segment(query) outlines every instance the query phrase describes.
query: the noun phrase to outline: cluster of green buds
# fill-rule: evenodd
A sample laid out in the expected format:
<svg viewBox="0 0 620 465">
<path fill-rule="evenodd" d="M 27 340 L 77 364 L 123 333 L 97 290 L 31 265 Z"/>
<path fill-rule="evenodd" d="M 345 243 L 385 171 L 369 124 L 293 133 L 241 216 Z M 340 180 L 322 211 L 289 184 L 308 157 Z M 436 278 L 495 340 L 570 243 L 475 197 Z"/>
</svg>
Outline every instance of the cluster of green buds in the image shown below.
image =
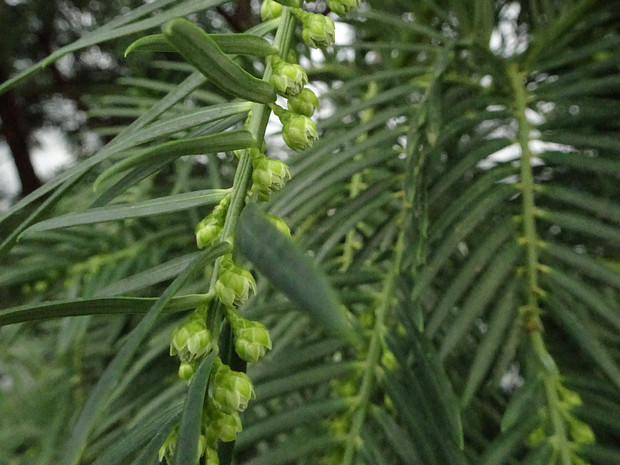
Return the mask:
<svg viewBox="0 0 620 465">
<path fill-rule="evenodd" d="M 231 255 L 227 254 L 221 258 L 218 279 L 215 285 L 215 291 L 221 302 L 230 307 L 243 305 L 256 291 L 256 283 L 252 275 L 249 270 L 233 261 Z"/>
<path fill-rule="evenodd" d="M 300 8 L 296 8 L 291 11 L 302 24 L 302 38 L 307 45 L 312 48 L 325 48 L 333 44 L 335 39 L 335 25 L 332 19 L 325 15 L 307 12 Z"/>
<path fill-rule="evenodd" d="M 244 373 L 231 370 L 219 357 L 214 360 L 211 373 L 208 396 L 203 407 L 203 419 L 201 440 L 206 445 L 199 450 L 200 456 L 205 455 L 207 465 L 217 465 L 219 461 L 217 450 L 218 441 L 229 442 L 234 441 L 238 433 L 242 431 L 242 424 L 240 415 L 247 407 L 249 400 L 255 398 L 254 386 L 248 376 Z"/>
<path fill-rule="evenodd" d="M 282 134 L 285 143 L 293 150 L 298 152 L 308 149 L 315 143 L 318 138 L 318 133 L 315 124 L 309 117 L 283 108 L 276 104 L 270 104 L 274 113 L 280 120 L 283 126 Z"/>
<path fill-rule="evenodd" d="M 233 370 L 221 361 L 220 359 L 216 358 L 212 370 L 212 383 L 210 383 L 210 397 L 214 405 L 218 407 L 222 412 L 229 414 L 239 413 L 245 411 L 250 400 L 256 398 L 253 385 L 247 374 Z"/>
<path fill-rule="evenodd" d="M 281 15 L 283 6 L 279 3 L 273 0 L 263 0 L 261 7 L 261 17 L 264 22 L 271 19 L 279 18 Z"/>
<path fill-rule="evenodd" d="M 207 465 L 217 465 L 219 461 L 217 450 L 217 441 L 230 442 L 235 440 L 238 433 L 242 431 L 242 425 L 240 415 L 247 407 L 249 400 L 256 397 L 252 382 L 246 374 L 232 370 L 217 357 L 213 363 L 211 374 L 210 390 L 203 406 L 203 421 L 197 454 L 197 458 L 205 456 Z M 178 430 L 175 426 L 159 449 L 159 461 L 167 460 L 170 464 L 175 450 Z"/>
<path fill-rule="evenodd" d="M 283 162 L 279 160 L 269 158 L 257 149 L 250 149 L 250 153 L 252 158 L 252 193 L 256 194 L 259 201 L 267 201 L 273 193 L 281 190 L 290 178 L 290 172 L 288 166 Z"/>
<path fill-rule="evenodd" d="M 310 118 L 319 104 L 318 98 L 311 89 L 306 88 L 308 81 L 307 75 L 300 65 L 288 62 L 277 56 L 271 56 L 270 61 L 272 72 L 270 79 L 278 94 L 288 99 L 288 111 L 276 104 L 270 104 L 271 109 L 283 125 L 282 135 L 286 145 L 295 151 L 302 151 L 311 147 L 318 138 L 318 133 L 315 125 Z M 307 45 L 313 48 L 324 48 L 334 43 L 335 37 L 335 25 L 333 20 L 327 16 L 321 14 L 308 12 L 300 8 L 302 2 L 268 0 L 263 2 L 261 13 L 263 19 L 276 18 L 281 14 L 283 6 L 291 6 L 291 13 L 302 23 L 302 38 Z M 342 7 L 338 11 L 342 11 L 346 8 Z M 342 2 L 347 5 L 351 2 Z"/>
<path fill-rule="evenodd" d="M 570 436 L 570 441 L 573 446 L 577 446 L 590 444 L 595 441 L 595 437 L 591 427 L 574 416 L 573 410 L 582 404 L 580 396 L 575 392 L 563 386 L 558 379 L 555 387 L 559 402 L 554 407 L 559 411 L 560 415 L 566 426 L 566 430 Z M 550 440 L 549 429 L 553 427 L 549 418 L 549 414 L 545 412 L 543 415 L 543 421 L 528 437 L 528 444 L 532 447 L 539 445 L 545 441 Z M 575 463 L 580 463 L 581 459 L 575 455 L 572 457 Z M 556 445 L 552 439 L 551 442 L 552 447 Z"/>
<path fill-rule="evenodd" d="M 261 7 L 261 17 L 263 21 L 280 17 L 282 10 L 283 6 L 295 8 L 301 8 L 303 0 L 263 0 Z"/>
<path fill-rule="evenodd" d="M 351 13 L 357 9 L 360 3 L 360 0 L 328 0 L 328 6 L 330 10 L 342 17 L 343 17 Z"/>
<path fill-rule="evenodd" d="M 203 248 L 215 240 L 220 235 L 224 222 L 225 217 L 230 203 L 231 196 L 228 193 L 213 210 L 213 211 L 197 224 L 195 231 L 196 240 L 198 248 Z"/>
<path fill-rule="evenodd" d="M 311 117 L 319 106 L 319 100 L 312 90 L 306 87 L 298 95 L 290 97 L 287 102 L 288 110 L 294 113 L 306 116 L 307 117 Z"/>
<path fill-rule="evenodd" d="M 181 362 L 178 373 L 181 378 L 187 381 L 193 376 L 194 370 L 198 361 L 209 353 L 212 349 L 212 345 L 211 334 L 206 325 L 207 306 L 199 307 L 173 331 L 170 346 L 170 356 L 176 355 Z"/>
<path fill-rule="evenodd" d="M 267 328 L 261 323 L 256 321 L 252 321 L 242 318 L 233 308 L 228 308 L 226 315 L 232 329 L 234 340 L 235 350 L 238 356 L 247 362 L 255 362 L 265 355 L 265 351 L 272 348 L 272 343 Z"/>
<path fill-rule="evenodd" d="M 242 425 L 239 412 L 227 413 L 220 409 L 210 397 L 205 403 L 203 414 L 203 418 L 208 420 L 204 425 L 205 436 L 213 446 L 216 441 L 231 442 L 235 440 L 238 433 L 242 431 Z"/>
<path fill-rule="evenodd" d="M 294 96 L 299 94 L 308 82 L 307 74 L 301 66 L 297 64 L 287 62 L 276 56 L 271 56 L 272 75 L 270 79 L 278 94 L 286 98 Z"/>
<path fill-rule="evenodd" d="M 302 0 L 264 0 L 261 7 L 261 16 L 264 21 L 267 20 L 280 17 L 284 5 L 296 9 L 301 9 L 302 4 Z M 330 10 L 343 18 L 357 9 L 360 3 L 360 0 L 328 0 L 327 3 Z"/>
</svg>

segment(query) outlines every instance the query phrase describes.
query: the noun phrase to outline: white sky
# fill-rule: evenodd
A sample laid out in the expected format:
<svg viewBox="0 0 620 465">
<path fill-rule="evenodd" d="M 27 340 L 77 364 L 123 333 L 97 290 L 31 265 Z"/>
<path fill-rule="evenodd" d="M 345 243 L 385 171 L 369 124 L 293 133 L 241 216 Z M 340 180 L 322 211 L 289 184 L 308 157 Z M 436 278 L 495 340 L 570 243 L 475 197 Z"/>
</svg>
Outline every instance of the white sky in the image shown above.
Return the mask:
<svg viewBox="0 0 620 465">
<path fill-rule="evenodd" d="M 36 132 L 35 136 L 39 144 L 31 149 L 32 157 L 32 161 L 38 176 L 43 180 L 49 179 L 63 166 L 69 164 L 72 160 L 70 149 L 61 131 L 55 128 L 46 128 Z M 19 190 L 19 181 L 17 171 L 14 164 L 7 144 L 3 142 L 0 145 L 0 191 L 7 193 L 10 197 L 16 195 Z"/>
</svg>

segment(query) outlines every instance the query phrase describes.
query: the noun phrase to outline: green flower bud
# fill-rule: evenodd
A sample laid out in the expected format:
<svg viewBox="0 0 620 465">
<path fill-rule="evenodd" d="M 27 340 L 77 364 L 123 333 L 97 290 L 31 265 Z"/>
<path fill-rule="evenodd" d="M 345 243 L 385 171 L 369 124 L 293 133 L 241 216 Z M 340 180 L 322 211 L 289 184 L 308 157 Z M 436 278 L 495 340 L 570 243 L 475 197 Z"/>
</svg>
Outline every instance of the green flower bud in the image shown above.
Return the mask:
<svg viewBox="0 0 620 465">
<path fill-rule="evenodd" d="M 227 309 L 227 318 L 233 331 L 234 339 L 235 349 L 240 358 L 248 362 L 255 362 L 265 354 L 265 349 L 272 349 L 272 343 L 267 329 L 262 323 L 245 319 L 238 315 L 236 311 L 232 309 Z"/>
<path fill-rule="evenodd" d="M 263 21 L 280 17 L 282 12 L 282 4 L 278 3 L 273 0 L 264 0 L 261 6 L 261 17 Z"/>
<path fill-rule="evenodd" d="M 211 336 L 209 331 L 206 326 L 206 321 L 193 315 L 173 331 L 170 347 L 170 355 L 177 355 L 181 361 L 189 361 L 194 360 L 208 353 L 211 349 Z"/>
<path fill-rule="evenodd" d="M 222 413 L 217 423 L 218 431 L 218 439 L 224 442 L 231 442 L 235 440 L 238 433 L 242 431 L 242 425 L 239 413 L 237 411 L 232 414 L 228 414 Z"/>
<path fill-rule="evenodd" d="M 315 109 L 319 107 L 319 100 L 312 90 L 306 87 L 296 96 L 290 97 L 288 100 L 288 109 L 293 112 L 299 114 L 309 117 L 313 115 L 315 111 Z"/>
<path fill-rule="evenodd" d="M 235 333 L 235 350 L 239 356 L 239 357 L 248 362 L 255 362 L 264 356 L 266 349 L 272 349 L 272 343 L 267 329 L 260 322 L 254 322 L 257 326 L 242 329 L 236 332 Z"/>
<path fill-rule="evenodd" d="M 245 268 L 234 263 L 229 255 L 223 258 L 221 262 L 219 275 L 215 287 L 215 292 L 223 303 L 228 306 L 239 306 L 245 303 L 256 290 L 256 283 L 251 273 Z"/>
<path fill-rule="evenodd" d="M 290 229 L 286 222 L 281 218 L 273 215 L 268 215 L 268 218 L 271 223 L 283 234 L 288 237 L 291 237 L 291 234 Z"/>
<path fill-rule="evenodd" d="M 361 0 L 328 0 L 328 5 L 330 10 L 342 17 L 343 17 L 356 10 Z"/>
<path fill-rule="evenodd" d="M 212 215 L 217 219 L 223 222 L 228 210 L 230 204 L 231 198 L 231 193 L 227 193 L 222 199 L 214 209 Z"/>
<path fill-rule="evenodd" d="M 231 194 L 226 194 L 210 214 L 201 220 L 196 227 L 195 231 L 197 246 L 201 249 L 216 239 L 219 235 L 221 231 L 228 208 L 230 204 Z"/>
<path fill-rule="evenodd" d="M 195 367 L 193 362 L 187 361 L 183 361 L 180 365 L 178 371 L 178 375 L 182 380 L 186 381 L 190 381 L 193 376 L 195 371 Z"/>
<path fill-rule="evenodd" d="M 243 412 L 247 407 L 249 400 L 256 397 L 252 383 L 249 377 L 244 373 L 231 370 L 228 366 L 222 365 L 217 371 L 215 375 L 212 396 L 213 403 L 221 410 L 225 413 L 230 414 L 237 412 Z"/>
<path fill-rule="evenodd" d="M 283 138 L 286 144 L 295 151 L 301 151 L 311 147 L 318 138 L 316 127 L 310 118 L 292 112 L 281 107 L 275 104 L 269 106 L 280 120 L 283 126 Z"/>
<path fill-rule="evenodd" d="M 302 67 L 296 64 L 288 63 L 275 56 L 271 58 L 272 70 L 271 82 L 274 86 L 278 94 L 287 97 L 293 96 L 299 94 L 304 87 L 308 82 L 308 77 Z"/>
<path fill-rule="evenodd" d="M 207 438 L 212 444 L 220 440 L 226 442 L 230 442 L 235 440 L 238 433 L 242 431 L 242 424 L 238 411 L 230 414 L 224 412 L 216 405 L 212 399 L 208 398 L 206 402 L 203 414 L 205 434 Z"/>
<path fill-rule="evenodd" d="M 269 199 L 271 193 L 276 192 L 282 189 L 287 181 L 291 178 L 288 166 L 283 161 L 268 158 L 263 156 L 262 158 L 256 158 L 253 160 L 252 187 L 252 192 L 257 194 L 259 199 L 265 201 Z"/>
<path fill-rule="evenodd" d="M 266 349 L 272 350 L 272 343 L 267 329 L 261 322 L 247 322 L 252 324 L 234 331 L 235 339 L 235 349 L 238 355 L 244 360 L 248 362 L 254 362 L 264 356 Z"/>
<path fill-rule="evenodd" d="M 242 425 L 239 413 L 235 412 L 232 414 L 227 414 L 222 412 L 216 422 L 218 434 L 218 439 L 224 442 L 231 442 L 235 440 L 238 433 L 242 431 Z"/>
<path fill-rule="evenodd" d="M 302 33 L 302 37 L 304 41 L 309 47 L 316 48 L 324 48 L 334 43 L 335 37 L 335 25 L 332 19 L 321 14 L 305 13 L 301 18 L 303 26 Z"/>
<path fill-rule="evenodd" d="M 209 215 L 199 222 L 196 228 L 195 232 L 196 240 L 198 248 L 202 249 L 203 248 L 215 240 L 219 235 L 222 229 L 222 225 L 220 221 L 213 216 Z"/>
<path fill-rule="evenodd" d="M 206 465 L 219 465 L 219 458 L 217 450 L 213 447 L 208 446 L 206 450 Z"/>
<path fill-rule="evenodd" d="M 306 116 L 292 113 L 288 113 L 292 116 L 282 121 L 283 125 L 283 138 L 286 145 L 295 151 L 299 152 L 310 148 L 318 138 L 318 135 L 316 127 L 312 120 Z"/>
</svg>

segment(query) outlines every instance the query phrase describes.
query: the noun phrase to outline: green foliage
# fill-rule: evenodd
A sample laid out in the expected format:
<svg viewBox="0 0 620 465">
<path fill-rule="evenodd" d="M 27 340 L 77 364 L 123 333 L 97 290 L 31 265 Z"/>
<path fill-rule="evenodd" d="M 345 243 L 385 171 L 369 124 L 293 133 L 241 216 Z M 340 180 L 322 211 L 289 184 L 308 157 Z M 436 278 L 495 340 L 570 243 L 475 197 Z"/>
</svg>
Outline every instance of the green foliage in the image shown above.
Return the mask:
<svg viewBox="0 0 620 465">
<path fill-rule="evenodd" d="M 110 130 L 111 141 L 18 202 L 0 217 L 0 444 L 0 464 L 151 464 L 165 457 L 173 463 L 219 463 L 276 464 L 615 464 L 620 462 L 620 168 L 619 105 L 620 11 L 613 2 L 397 1 L 367 3 L 330 1 L 336 30 L 350 30 L 350 41 L 309 53 L 302 28 L 287 2 L 253 13 L 255 24 L 239 39 L 259 51 L 230 57 L 232 49 L 218 46 L 199 56 L 193 41 L 222 32 L 211 24 L 202 32 L 175 17 L 229 11 L 223 1 L 156 1 L 137 7 L 68 45 L 0 86 L 3 93 L 67 53 L 120 38 L 119 54 L 138 38 L 126 60 L 146 60 L 155 78 L 121 81 L 122 99 L 93 93 L 101 114 L 136 115 L 135 121 Z M 301 94 L 306 74 L 323 107 L 313 114 L 306 108 L 300 136 L 312 125 L 312 135 L 294 143 L 286 126 L 283 137 L 295 154 L 265 128 L 272 110 L 286 123 L 296 106 L 269 105 L 273 85 L 284 79 L 282 94 Z M 197 33 L 188 43 L 169 36 L 179 24 Z M 280 75 L 278 68 L 298 59 L 312 58 Z M 205 63 L 221 63 L 226 75 L 214 74 Z M 267 37 L 269 47 L 245 34 Z M 326 3 L 303 5 L 307 12 Z M 251 96 L 254 79 L 262 83 Z"/>
</svg>

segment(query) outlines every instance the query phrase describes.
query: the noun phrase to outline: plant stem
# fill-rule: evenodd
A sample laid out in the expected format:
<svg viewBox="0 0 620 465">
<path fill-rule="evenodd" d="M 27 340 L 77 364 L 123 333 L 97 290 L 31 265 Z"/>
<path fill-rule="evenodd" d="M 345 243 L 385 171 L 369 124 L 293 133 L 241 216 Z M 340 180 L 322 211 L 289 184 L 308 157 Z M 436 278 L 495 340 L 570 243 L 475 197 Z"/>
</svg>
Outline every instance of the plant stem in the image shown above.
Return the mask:
<svg viewBox="0 0 620 465">
<path fill-rule="evenodd" d="M 529 147 L 530 125 L 526 118 L 527 102 L 527 94 L 524 86 L 522 74 L 516 65 L 511 65 L 508 70 L 513 90 L 514 100 L 514 110 L 518 125 L 518 140 L 521 150 L 521 180 L 520 184 L 522 196 L 523 220 L 523 236 L 521 240 L 526 249 L 526 258 L 527 302 L 522 318 L 524 327 L 529 331 L 540 331 L 541 327 L 540 320 L 540 311 L 538 301 L 541 291 L 538 285 L 538 241 L 535 221 L 536 209 L 534 199 L 535 184 L 531 165 L 532 153 Z"/>
<path fill-rule="evenodd" d="M 405 247 L 405 235 L 402 218 L 406 216 L 402 213 L 399 222 L 401 229 L 395 246 L 392 266 L 383 286 L 383 291 L 378 300 L 379 304 L 375 311 L 375 323 L 373 328 L 359 394 L 357 404 L 357 408 L 354 412 L 343 458 L 342 465 L 352 465 L 356 449 L 357 439 L 360 435 L 376 379 L 376 371 L 381 359 L 384 336 L 386 332 L 385 321 L 392 306 L 397 280 L 400 273 Z"/>
<path fill-rule="evenodd" d="M 531 165 L 532 153 L 529 147 L 530 131 L 530 125 L 526 118 L 527 96 L 523 81 L 523 76 L 516 65 L 511 65 L 508 70 L 513 90 L 515 116 L 518 123 L 518 140 L 521 150 L 521 183 L 523 215 L 523 236 L 522 241 L 526 248 L 526 254 L 527 304 L 522 313 L 522 323 L 529 334 L 530 342 L 537 359 L 536 362 L 543 381 L 549 419 L 560 457 L 560 464 L 572 464 L 566 425 L 561 413 L 561 402 L 558 395 L 558 385 L 560 381 L 559 371 L 552 357 L 547 351 L 542 335 L 542 324 L 540 320 L 540 314 L 539 299 L 543 292 L 538 286 L 538 240 L 535 221 L 536 213 L 534 194 L 536 188 Z"/>
</svg>

